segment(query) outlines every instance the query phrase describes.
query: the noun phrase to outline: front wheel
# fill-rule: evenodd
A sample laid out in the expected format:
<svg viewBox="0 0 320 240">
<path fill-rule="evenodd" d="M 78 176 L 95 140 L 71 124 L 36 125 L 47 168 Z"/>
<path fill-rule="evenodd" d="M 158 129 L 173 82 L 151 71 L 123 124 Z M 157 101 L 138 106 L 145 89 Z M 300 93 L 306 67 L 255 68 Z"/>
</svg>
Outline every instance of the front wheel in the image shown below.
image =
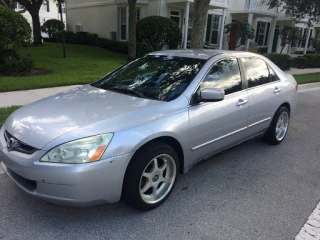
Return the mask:
<svg viewBox="0 0 320 240">
<path fill-rule="evenodd" d="M 282 142 L 286 135 L 289 125 L 290 116 L 288 108 L 284 106 L 281 106 L 277 111 L 268 129 L 263 138 L 267 143 L 274 145 L 280 144 Z"/>
<path fill-rule="evenodd" d="M 123 199 L 130 205 L 140 210 L 149 210 L 157 207 L 165 201 L 171 193 L 176 181 L 179 167 L 179 162 L 178 155 L 172 147 L 162 142 L 157 141 L 148 144 L 139 150 L 136 153 L 130 162 L 126 172 L 123 188 Z"/>
</svg>

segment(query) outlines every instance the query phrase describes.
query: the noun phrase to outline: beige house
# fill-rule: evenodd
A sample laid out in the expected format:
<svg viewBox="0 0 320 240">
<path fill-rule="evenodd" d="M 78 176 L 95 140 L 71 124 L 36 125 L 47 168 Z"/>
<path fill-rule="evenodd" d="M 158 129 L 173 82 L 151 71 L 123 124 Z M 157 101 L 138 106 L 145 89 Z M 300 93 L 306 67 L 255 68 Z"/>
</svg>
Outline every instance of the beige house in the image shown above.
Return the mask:
<svg viewBox="0 0 320 240">
<path fill-rule="evenodd" d="M 255 38 L 244 43 L 239 49 L 247 50 L 251 44 L 268 52 L 280 52 L 282 47 L 281 45 L 280 32 L 284 26 L 299 26 L 306 39 L 298 43 L 294 46 L 286 46 L 283 53 L 293 53 L 296 51 L 311 49 L 309 37 L 315 35 L 315 30 L 313 28 L 308 28 L 308 20 L 304 19 L 296 22 L 292 16 L 287 12 L 277 8 L 269 9 L 264 0 L 211 0 L 207 18 L 206 31 L 205 35 L 203 36 L 205 45 L 210 48 L 217 49 L 228 49 L 228 43 L 226 34 L 224 32 L 224 25 L 239 20 L 244 20 L 251 24 L 256 30 Z M 127 0 L 68 0 L 66 2 L 68 29 L 77 32 L 89 32 L 96 33 L 101 37 L 122 41 L 128 41 L 128 7 Z M 192 18 L 193 0 L 137 0 L 137 20 L 150 16 L 162 16 L 170 18 L 178 23 L 183 33 L 182 48 L 187 48 L 192 28 Z"/>
<path fill-rule="evenodd" d="M 61 20 L 58 8 L 56 1 L 52 0 L 45 0 L 41 6 L 40 8 L 39 15 L 40 19 L 40 23 L 42 26 L 44 22 L 50 19 L 56 19 Z M 20 12 L 21 10 L 22 12 L 23 17 L 24 16 L 30 25 L 32 30 L 32 18 L 28 11 L 23 11 L 25 7 L 17 2 L 15 2 L 15 10 Z M 66 26 L 66 20 L 65 7 L 63 3 L 62 13 L 63 11 L 63 21 Z M 46 33 L 42 33 L 42 37 L 48 37 Z"/>
</svg>

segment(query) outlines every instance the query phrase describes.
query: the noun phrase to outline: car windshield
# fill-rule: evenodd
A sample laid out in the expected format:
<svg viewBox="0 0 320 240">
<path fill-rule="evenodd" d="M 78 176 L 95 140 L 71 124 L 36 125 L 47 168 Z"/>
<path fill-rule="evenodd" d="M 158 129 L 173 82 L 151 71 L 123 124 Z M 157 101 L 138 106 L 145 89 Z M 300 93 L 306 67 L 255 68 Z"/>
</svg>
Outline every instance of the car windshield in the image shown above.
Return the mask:
<svg viewBox="0 0 320 240">
<path fill-rule="evenodd" d="M 180 96 L 187 87 L 192 81 L 206 61 L 201 59 L 200 59 L 166 56 L 159 56 L 149 55 L 132 62 L 107 75 L 102 79 L 92 84 L 92 86 L 99 88 L 137 96 L 142 98 L 146 98 L 163 101 L 170 101 Z"/>
</svg>

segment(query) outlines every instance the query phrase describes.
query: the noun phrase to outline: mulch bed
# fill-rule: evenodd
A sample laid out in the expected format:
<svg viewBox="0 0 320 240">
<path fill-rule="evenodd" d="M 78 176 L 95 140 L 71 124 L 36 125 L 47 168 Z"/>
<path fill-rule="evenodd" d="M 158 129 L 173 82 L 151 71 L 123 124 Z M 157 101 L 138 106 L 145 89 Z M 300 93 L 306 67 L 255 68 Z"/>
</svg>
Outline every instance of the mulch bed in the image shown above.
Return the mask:
<svg viewBox="0 0 320 240">
<path fill-rule="evenodd" d="M 46 75 L 51 73 L 51 71 L 42 69 L 33 69 L 29 72 L 13 73 L 8 74 L 2 73 L 0 73 L 0 76 L 5 76 L 20 77 L 37 76 Z"/>
</svg>

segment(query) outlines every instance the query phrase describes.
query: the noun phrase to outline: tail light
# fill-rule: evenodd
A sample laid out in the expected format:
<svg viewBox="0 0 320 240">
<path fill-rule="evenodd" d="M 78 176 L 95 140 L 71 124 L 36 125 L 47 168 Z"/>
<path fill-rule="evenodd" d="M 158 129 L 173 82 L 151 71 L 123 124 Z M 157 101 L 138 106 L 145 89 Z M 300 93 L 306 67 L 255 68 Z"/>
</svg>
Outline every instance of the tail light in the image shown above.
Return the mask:
<svg viewBox="0 0 320 240">
<path fill-rule="evenodd" d="M 296 91 L 298 91 L 298 84 L 296 84 Z"/>
</svg>

